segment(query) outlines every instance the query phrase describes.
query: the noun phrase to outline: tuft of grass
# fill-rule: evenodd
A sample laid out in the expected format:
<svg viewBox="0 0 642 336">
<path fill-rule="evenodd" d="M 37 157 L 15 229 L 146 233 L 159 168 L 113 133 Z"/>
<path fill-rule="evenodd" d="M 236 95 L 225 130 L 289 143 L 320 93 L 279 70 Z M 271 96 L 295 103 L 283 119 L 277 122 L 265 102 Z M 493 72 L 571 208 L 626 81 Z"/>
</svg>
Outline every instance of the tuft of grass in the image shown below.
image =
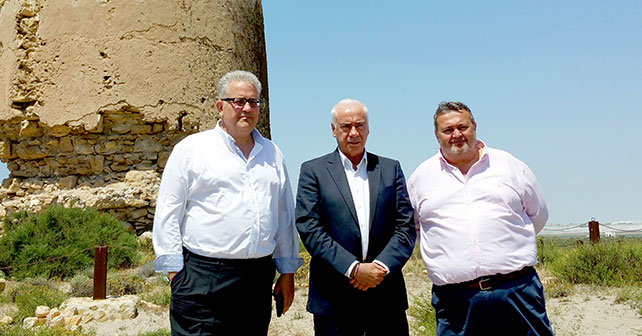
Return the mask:
<svg viewBox="0 0 642 336">
<path fill-rule="evenodd" d="M 36 328 L 32 330 L 28 329 L 24 329 L 19 325 L 9 324 L 11 325 L 0 325 L 0 335 L 23 336 L 90 336 L 95 335 L 95 332 L 90 332 L 89 334 L 78 331 L 71 331 L 59 326 L 57 327 L 51 327 L 43 326 Z"/>
<path fill-rule="evenodd" d="M 558 257 L 549 267 L 552 273 L 562 280 L 577 284 L 588 284 L 623 287 L 629 285 L 641 286 L 642 282 L 642 243 L 638 241 L 628 241 L 619 241 L 594 244 L 583 244 L 571 249 L 562 257 Z"/>
<path fill-rule="evenodd" d="M 412 317 L 410 324 L 411 329 L 415 335 L 434 335 L 436 331 L 436 324 L 434 308 L 432 306 L 429 298 L 422 295 L 415 298 L 414 299 L 407 312 L 408 316 Z"/>
<path fill-rule="evenodd" d="M 153 288 L 149 291 L 141 294 L 141 299 L 151 303 L 163 306 L 169 306 L 171 299 L 171 287 L 167 284 L 164 286 L 158 286 Z"/>
<path fill-rule="evenodd" d="M 18 287 L 12 289 L 8 295 L 11 302 L 16 304 L 18 311 L 14 317 L 14 323 L 21 323 L 24 318 L 35 316 L 35 310 L 37 306 L 44 305 L 50 307 L 59 307 L 66 298 L 66 295 L 60 290 L 44 285 L 37 285 L 26 283 Z"/>
<path fill-rule="evenodd" d="M 36 264 L 7 270 L 10 275 L 18 279 L 39 276 L 49 278 L 64 278 L 73 276 L 77 271 L 93 266 L 93 247 L 102 243 L 116 248 L 109 248 L 108 267 L 115 268 L 133 265 L 139 255 L 136 250 L 138 245 L 135 235 L 126 232 L 120 221 L 110 215 L 98 212 L 92 209 L 65 208 L 60 205 L 53 205 L 39 214 L 29 214 L 23 211 L 3 218 L 4 234 L 0 239 L 0 267 L 24 265 L 32 263 Z M 41 261 L 56 258 L 45 262 Z"/>
</svg>

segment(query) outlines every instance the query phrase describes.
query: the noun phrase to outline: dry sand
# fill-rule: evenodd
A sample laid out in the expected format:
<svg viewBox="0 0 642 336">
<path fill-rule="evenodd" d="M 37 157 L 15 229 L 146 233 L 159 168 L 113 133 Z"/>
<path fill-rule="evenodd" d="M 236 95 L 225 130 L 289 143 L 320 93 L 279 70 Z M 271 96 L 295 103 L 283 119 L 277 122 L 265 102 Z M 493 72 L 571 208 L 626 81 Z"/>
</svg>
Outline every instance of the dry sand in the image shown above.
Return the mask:
<svg viewBox="0 0 642 336">
<path fill-rule="evenodd" d="M 635 308 L 626 303 L 615 303 L 615 290 L 585 286 L 575 286 L 573 294 L 567 297 L 547 299 L 547 310 L 556 335 L 561 336 L 613 335 L 618 336 L 642 336 L 642 317 Z M 296 291 L 295 301 L 289 311 L 282 317 L 278 318 L 273 314 L 269 336 L 304 336 L 313 335 L 313 328 L 312 315 L 305 311 L 305 305 L 307 298 L 307 288 L 302 288 Z M 131 320 L 107 322 L 89 325 L 85 325 L 84 329 L 95 328 L 97 335 L 137 335 L 142 332 L 146 332 L 161 329 L 169 329 L 168 312 L 157 312 L 141 311 L 136 319 Z M 430 285 L 425 276 L 409 274 L 406 276 L 411 303 L 414 297 L 423 295 L 430 296 Z"/>
</svg>

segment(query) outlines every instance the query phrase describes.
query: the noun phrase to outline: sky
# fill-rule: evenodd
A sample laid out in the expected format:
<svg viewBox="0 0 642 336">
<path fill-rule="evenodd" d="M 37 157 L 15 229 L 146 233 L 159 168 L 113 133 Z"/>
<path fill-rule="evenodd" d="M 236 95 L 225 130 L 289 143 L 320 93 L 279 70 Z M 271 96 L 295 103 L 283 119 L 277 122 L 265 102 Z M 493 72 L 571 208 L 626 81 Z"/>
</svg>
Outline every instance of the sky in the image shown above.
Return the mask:
<svg viewBox="0 0 642 336">
<path fill-rule="evenodd" d="M 336 149 L 336 140 L 331 136 L 330 110 L 340 99 L 353 98 L 364 102 L 369 110 L 370 133 L 366 147 L 370 152 L 399 160 L 407 178 L 425 160 L 439 151 L 433 131 L 432 116 L 440 101 L 460 100 L 471 108 L 477 123 L 477 135 L 490 147 L 506 150 L 530 166 L 541 184 L 550 212 L 549 223 L 561 224 L 584 223 L 593 217 L 603 223 L 618 221 L 642 221 L 642 182 L 639 172 L 642 162 L 641 138 L 642 108 L 642 1 L 431 1 L 427 0 L 389 1 L 338 1 L 262 0 L 268 61 L 269 101 L 272 138 L 285 154 L 290 175 L 295 189 L 301 163 Z M 0 164 L 0 178 L 8 175 L 5 165 Z"/>
</svg>

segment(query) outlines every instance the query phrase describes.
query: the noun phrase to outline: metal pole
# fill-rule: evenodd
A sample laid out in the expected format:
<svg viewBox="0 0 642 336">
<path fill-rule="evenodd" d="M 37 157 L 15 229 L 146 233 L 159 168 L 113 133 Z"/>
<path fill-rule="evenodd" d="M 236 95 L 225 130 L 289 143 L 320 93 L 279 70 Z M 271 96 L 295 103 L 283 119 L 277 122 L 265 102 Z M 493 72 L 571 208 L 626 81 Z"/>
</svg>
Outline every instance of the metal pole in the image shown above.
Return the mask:
<svg viewBox="0 0 642 336">
<path fill-rule="evenodd" d="M 108 246 L 95 246 L 94 269 L 94 285 L 93 300 L 100 300 L 106 298 L 106 286 L 107 264 L 107 254 Z"/>
<path fill-rule="evenodd" d="M 599 226 L 599 222 L 597 221 L 593 218 L 592 220 L 588 222 L 589 226 L 589 233 L 590 241 L 593 243 L 599 243 L 600 239 Z"/>
</svg>

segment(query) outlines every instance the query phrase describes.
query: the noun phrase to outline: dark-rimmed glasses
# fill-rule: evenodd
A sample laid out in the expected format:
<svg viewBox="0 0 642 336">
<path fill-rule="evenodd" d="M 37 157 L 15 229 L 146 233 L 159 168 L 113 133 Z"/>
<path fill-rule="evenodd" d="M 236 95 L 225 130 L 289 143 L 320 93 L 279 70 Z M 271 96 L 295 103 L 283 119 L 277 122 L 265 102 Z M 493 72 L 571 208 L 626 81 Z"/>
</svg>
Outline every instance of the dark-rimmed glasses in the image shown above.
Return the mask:
<svg viewBox="0 0 642 336">
<path fill-rule="evenodd" d="M 250 107 L 256 107 L 260 106 L 261 102 L 261 100 L 259 99 L 247 98 L 223 98 L 222 101 L 225 101 L 230 102 L 237 107 L 244 107 L 246 103 L 250 105 Z"/>
</svg>

